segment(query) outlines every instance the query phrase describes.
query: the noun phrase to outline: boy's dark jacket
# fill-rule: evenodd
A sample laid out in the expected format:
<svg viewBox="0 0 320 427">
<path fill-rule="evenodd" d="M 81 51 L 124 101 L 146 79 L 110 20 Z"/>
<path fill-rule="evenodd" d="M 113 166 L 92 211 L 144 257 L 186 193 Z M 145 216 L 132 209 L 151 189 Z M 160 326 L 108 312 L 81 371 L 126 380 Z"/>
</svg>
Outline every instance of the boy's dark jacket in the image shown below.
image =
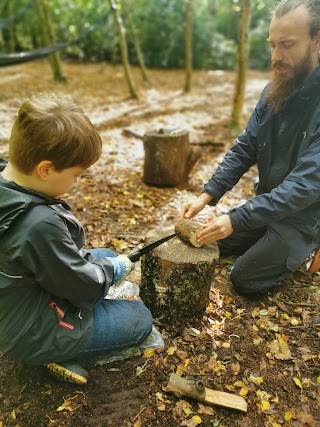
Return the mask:
<svg viewBox="0 0 320 427">
<path fill-rule="evenodd" d="M 235 231 L 250 230 L 269 225 L 283 219 L 289 224 L 302 231 L 310 243 L 316 238 L 320 225 L 320 67 L 318 67 L 308 81 L 289 96 L 278 113 L 273 115 L 273 107 L 266 108 L 264 100 L 266 88 L 261 97 L 252 115 L 244 132 L 240 134 L 234 147 L 228 151 L 223 161 L 203 190 L 215 197 L 210 204 L 215 205 L 222 196 L 234 186 L 245 172 L 254 164 L 258 164 L 259 178 L 259 183 L 256 196 L 241 206 L 234 209 L 230 212 L 231 222 Z M 283 143 L 287 150 L 278 155 L 277 164 L 274 163 L 274 151 L 282 149 Z"/>
<path fill-rule="evenodd" d="M 113 266 L 108 259 L 96 259 L 82 248 L 84 241 L 83 229 L 64 202 L 47 197 L 5 180 L 0 176 L 0 351 L 15 360 L 33 365 L 69 360 L 85 347 L 92 325 L 93 307 L 103 299 L 113 282 Z M 0 160 L 0 172 L 5 168 L 5 162 Z"/>
</svg>

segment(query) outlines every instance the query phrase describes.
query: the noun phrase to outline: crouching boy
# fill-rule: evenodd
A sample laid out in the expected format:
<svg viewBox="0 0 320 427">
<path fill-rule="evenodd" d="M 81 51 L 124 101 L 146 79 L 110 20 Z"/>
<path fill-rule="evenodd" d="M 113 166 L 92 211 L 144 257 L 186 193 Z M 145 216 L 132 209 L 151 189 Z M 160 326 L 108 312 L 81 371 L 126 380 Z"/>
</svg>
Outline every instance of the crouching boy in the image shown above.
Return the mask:
<svg viewBox="0 0 320 427">
<path fill-rule="evenodd" d="M 71 213 L 67 204 L 59 197 L 70 190 L 80 174 L 97 161 L 101 154 L 102 145 L 101 138 L 90 121 L 79 107 L 71 99 L 43 94 L 32 97 L 23 103 L 14 122 L 9 143 L 9 160 L 0 163 L 0 352 L 16 361 L 32 365 L 45 365 L 53 372 L 62 378 L 81 384 L 87 383 L 88 372 L 78 362 L 114 351 L 139 345 L 152 330 L 152 315 L 143 304 L 137 301 L 105 299 L 110 288 L 114 292 L 134 266 L 125 255 L 118 256 L 107 249 L 84 250 L 84 234 L 82 226 Z"/>
</svg>

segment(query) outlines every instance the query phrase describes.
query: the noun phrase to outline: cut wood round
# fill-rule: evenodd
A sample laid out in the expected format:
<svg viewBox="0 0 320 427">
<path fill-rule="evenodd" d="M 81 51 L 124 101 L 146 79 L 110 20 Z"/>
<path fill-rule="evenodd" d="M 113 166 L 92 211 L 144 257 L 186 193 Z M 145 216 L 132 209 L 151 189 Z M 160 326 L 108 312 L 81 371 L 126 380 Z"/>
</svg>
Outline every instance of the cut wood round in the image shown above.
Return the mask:
<svg viewBox="0 0 320 427">
<path fill-rule="evenodd" d="M 176 223 L 175 227 L 175 231 L 180 233 L 180 237 L 189 242 L 194 246 L 197 247 L 201 247 L 202 245 L 201 243 L 197 242 L 197 235 L 203 228 L 200 224 L 191 219 L 181 219 Z"/>
<path fill-rule="evenodd" d="M 143 301 L 155 317 L 161 317 L 163 321 L 186 318 L 204 314 L 209 301 L 209 294 L 215 266 L 219 256 L 219 250 L 216 243 L 197 248 L 177 236 L 156 248 L 141 258 L 141 279 L 140 294 Z M 174 226 L 150 231 L 147 235 L 147 244 L 160 239 L 174 232 Z"/>
<path fill-rule="evenodd" d="M 144 148 L 145 153 L 143 181 L 148 185 L 161 186 L 174 186 L 186 182 L 189 174 L 192 168 L 200 156 L 200 152 L 192 150 L 189 143 L 189 133 L 185 130 L 167 130 L 162 129 L 155 131 L 146 132 L 143 138 Z"/>
</svg>

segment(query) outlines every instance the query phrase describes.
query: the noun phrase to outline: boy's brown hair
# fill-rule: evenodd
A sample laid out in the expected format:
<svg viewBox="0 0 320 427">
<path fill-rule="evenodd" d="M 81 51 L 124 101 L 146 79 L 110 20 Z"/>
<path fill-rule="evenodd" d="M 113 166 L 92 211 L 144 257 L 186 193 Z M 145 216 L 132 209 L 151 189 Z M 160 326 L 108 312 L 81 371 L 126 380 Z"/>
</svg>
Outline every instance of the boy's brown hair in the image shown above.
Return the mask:
<svg viewBox="0 0 320 427">
<path fill-rule="evenodd" d="M 54 95 L 40 94 L 27 99 L 20 108 L 12 128 L 9 144 L 9 160 L 17 169 L 26 174 L 30 174 L 36 165 L 43 160 L 51 160 L 57 170 L 62 170 L 73 167 L 82 167 L 86 169 L 99 159 L 102 149 L 102 142 L 98 133 L 89 119 L 84 113 L 80 107 L 71 99 Z"/>
</svg>

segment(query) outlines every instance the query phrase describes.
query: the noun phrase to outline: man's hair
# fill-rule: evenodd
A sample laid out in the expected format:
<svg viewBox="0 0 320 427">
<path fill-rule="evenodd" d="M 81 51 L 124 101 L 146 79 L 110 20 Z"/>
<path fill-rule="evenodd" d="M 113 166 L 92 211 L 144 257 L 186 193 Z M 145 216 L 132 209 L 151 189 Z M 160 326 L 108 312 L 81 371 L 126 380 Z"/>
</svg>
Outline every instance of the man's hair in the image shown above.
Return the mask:
<svg viewBox="0 0 320 427">
<path fill-rule="evenodd" d="M 82 110 L 73 100 L 66 97 L 61 97 L 54 95 L 40 94 L 33 96 L 25 101 L 20 108 L 12 128 L 9 144 L 9 159 L 15 167 L 25 174 L 30 174 L 36 165 L 43 160 L 51 160 L 57 170 L 61 170 L 73 167 L 82 167 L 86 169 L 99 159 L 102 149 L 102 142 L 98 133 L 89 119 Z"/>
<path fill-rule="evenodd" d="M 299 7 L 304 6 L 308 10 L 310 17 L 310 34 L 311 38 L 315 37 L 320 31 L 320 0 L 281 0 L 274 8 L 270 15 L 278 18 Z"/>
</svg>

